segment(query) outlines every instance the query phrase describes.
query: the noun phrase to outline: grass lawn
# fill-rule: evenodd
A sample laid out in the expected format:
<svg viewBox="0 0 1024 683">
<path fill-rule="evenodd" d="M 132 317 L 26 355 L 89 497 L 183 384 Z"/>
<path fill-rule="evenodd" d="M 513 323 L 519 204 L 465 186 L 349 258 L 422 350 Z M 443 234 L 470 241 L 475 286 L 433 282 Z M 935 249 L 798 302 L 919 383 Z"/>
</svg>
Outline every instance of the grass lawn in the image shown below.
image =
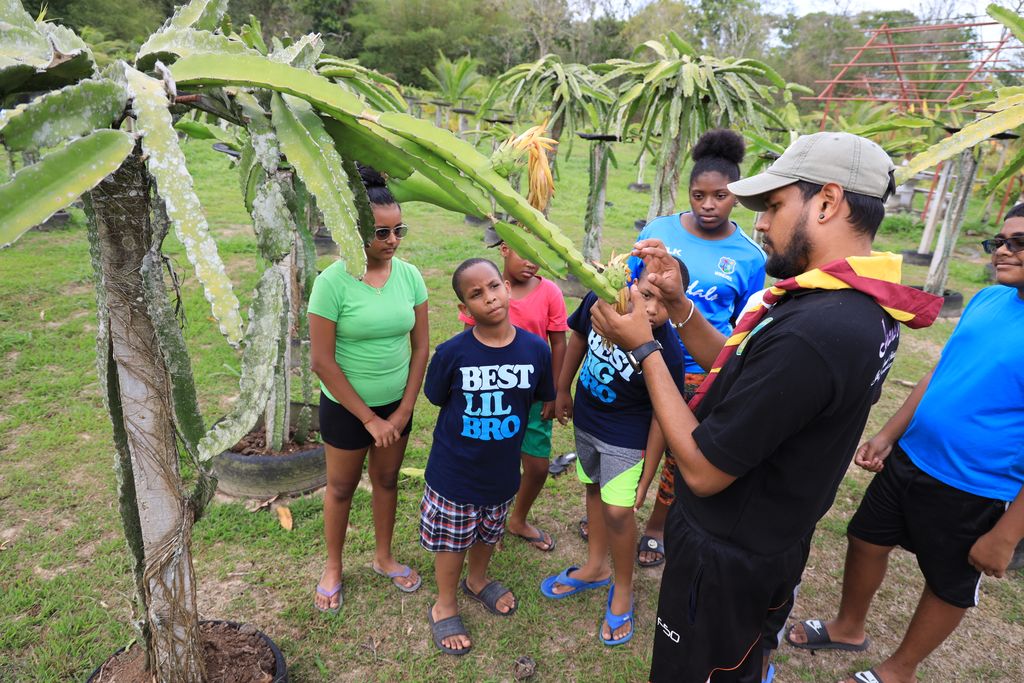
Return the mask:
<svg viewBox="0 0 1024 683">
<path fill-rule="evenodd" d="M 538 523 L 557 537 L 557 549 L 545 555 L 512 538 L 495 557 L 492 571 L 518 594 L 521 608 L 513 619 L 499 619 L 464 601 L 464 618 L 474 638 L 474 653 L 461 659 L 440 655 L 431 643 L 424 613 L 435 594 L 429 555 L 417 545 L 419 478 L 402 478 L 396 533 L 396 556 L 424 573 L 424 587 L 413 595 L 400 594 L 370 570 L 373 542 L 369 484 L 356 492 L 345 555 L 346 604 L 336 619 L 326 619 L 311 608 L 312 594 L 324 559 L 321 498 L 314 494 L 290 502 L 295 528 L 285 532 L 272 514 L 249 512 L 242 503 L 218 500 L 193 532 L 201 616 L 251 623 L 270 634 L 287 656 L 292 681 L 510 680 L 514 659 L 528 654 L 539 663 L 535 680 L 646 681 L 660 570 L 637 570 L 637 635 L 630 645 L 609 650 L 596 639 L 606 595 L 599 591 L 555 604 L 539 596 L 540 579 L 586 559 L 575 525 L 582 513 L 582 487 L 571 474 L 550 480 L 535 509 Z M 0 682 L 80 680 L 117 648 L 131 641 L 132 582 L 117 510 L 110 429 L 94 369 L 95 300 L 83 219 L 79 211 L 70 229 L 29 233 L 0 259 Z M 1006 580 L 982 580 L 981 605 L 921 670 L 921 680 L 1024 681 L 1024 578 L 1017 573 Z M 431 294 L 431 343 L 443 342 L 460 328 L 449 280 L 452 268 L 465 257 L 491 254 L 480 243 L 480 228 L 467 226 L 459 216 L 409 203 L 403 216 L 412 229 L 399 254 L 421 268 Z M 897 550 L 868 624 L 874 644 L 870 655 L 823 654 L 814 658 L 784 646 L 778 660 L 778 681 L 826 681 L 876 662 L 896 646 L 923 585 L 912 556 Z M 262 266 L 227 158 L 195 142 L 186 146 L 196 185 L 244 306 Z M 183 279 L 188 341 L 206 422 L 224 413 L 236 399 L 238 359 L 218 334 L 179 243 L 169 237 L 166 250 Z M 795 618 L 830 616 L 837 605 L 845 546 L 844 529 L 870 477 L 852 469 L 839 491 L 835 505 L 818 527 Z M 903 401 L 913 383 L 934 363 L 955 322 L 943 320 L 927 330 L 905 332 L 883 399 L 872 413 L 867 432 L 873 433 Z M 618 151 L 623 168 L 610 172 L 604 251 L 628 249 L 635 234 L 632 221 L 645 215 L 648 197 L 625 189 L 634 178 L 632 148 Z M 587 180 L 585 146 L 578 143 L 571 160 L 563 160 L 552 219 L 580 243 Z M 974 236 L 962 239 L 949 286 L 968 297 L 985 285 L 984 258 Z M 405 465 L 425 467 L 437 409 L 420 399 Z M 917 235 L 883 231 L 877 241 L 880 248 L 898 250 L 916 247 Z M 555 427 L 555 452 L 572 451 L 571 429 Z M 906 282 L 923 284 L 925 268 L 907 267 Z M 749 230 L 751 213 L 738 209 L 733 217 Z M 970 220 L 976 220 L 981 202 L 975 202 Z"/>
</svg>

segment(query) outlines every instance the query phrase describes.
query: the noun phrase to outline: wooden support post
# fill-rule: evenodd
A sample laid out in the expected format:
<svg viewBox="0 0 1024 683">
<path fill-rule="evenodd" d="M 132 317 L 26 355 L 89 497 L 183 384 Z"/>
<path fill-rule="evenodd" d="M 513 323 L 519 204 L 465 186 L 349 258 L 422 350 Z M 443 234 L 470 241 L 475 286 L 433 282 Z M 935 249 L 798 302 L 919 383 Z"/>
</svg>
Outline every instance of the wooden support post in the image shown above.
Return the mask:
<svg viewBox="0 0 1024 683">
<path fill-rule="evenodd" d="M 968 149 L 961 153 L 958 162 L 957 181 L 938 240 L 924 288 L 927 292 L 939 296 L 943 296 L 948 275 L 949 266 L 964 219 L 978 165 L 977 155 L 975 149 Z"/>
<path fill-rule="evenodd" d="M 931 199 L 920 244 L 917 253 L 924 254 L 930 253 L 932 244 L 935 238 L 935 233 L 939 218 L 943 216 L 943 208 L 946 204 L 946 196 L 954 164 L 948 161 L 942 168 L 937 185 Z"/>
</svg>

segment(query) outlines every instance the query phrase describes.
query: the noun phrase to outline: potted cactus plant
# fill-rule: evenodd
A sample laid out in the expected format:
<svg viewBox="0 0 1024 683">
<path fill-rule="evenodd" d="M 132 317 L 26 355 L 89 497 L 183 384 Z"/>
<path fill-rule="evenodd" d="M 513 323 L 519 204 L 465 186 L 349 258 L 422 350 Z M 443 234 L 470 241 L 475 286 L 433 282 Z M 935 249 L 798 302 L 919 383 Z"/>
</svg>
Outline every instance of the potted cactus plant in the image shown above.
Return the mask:
<svg viewBox="0 0 1024 683">
<path fill-rule="evenodd" d="M 216 485 L 210 460 L 246 433 L 280 390 L 279 349 L 288 342 L 291 311 L 284 310 L 293 270 L 284 264 L 294 247 L 299 202 L 291 200 L 277 171 L 283 156 L 324 218 L 349 271 L 360 275 L 365 266 L 362 246 L 369 206 L 353 171 L 354 160 L 370 161 L 397 180 L 416 175 L 451 205 L 492 219 L 491 198 L 516 224 L 501 224 L 508 238 L 545 250 L 553 268 L 563 265 L 604 298 L 613 302 L 618 292 L 549 221 L 492 168 L 489 159 L 451 133 L 401 112 L 376 110 L 349 89 L 316 71 L 317 40 L 311 36 L 261 53 L 258 31 L 226 32 L 220 29 L 225 2 L 195 0 L 180 8 L 143 46 L 133 64 L 118 62 L 99 72 L 85 44 L 66 28 L 34 20 L 16 2 L 0 2 L 2 36 L 0 140 L 8 152 L 37 158 L 0 186 L 0 245 L 5 245 L 81 196 L 85 196 L 97 291 L 97 362 L 113 430 L 119 508 L 134 569 L 137 641 L 145 657 L 141 669 L 147 681 L 204 681 L 205 676 L 190 545 L 191 527 L 202 515 Z M 182 109 L 210 113 L 245 129 L 251 161 L 240 164 L 261 250 L 271 264 L 260 278 L 245 322 L 192 184 L 173 122 Z M 198 408 L 187 348 L 170 301 L 161 244 L 171 228 L 179 236 L 225 339 L 241 348 L 240 399 L 231 413 L 208 428 Z M 180 471 L 183 458 L 197 475 L 188 487 Z M 308 277 L 309 260 L 296 269 Z"/>
</svg>

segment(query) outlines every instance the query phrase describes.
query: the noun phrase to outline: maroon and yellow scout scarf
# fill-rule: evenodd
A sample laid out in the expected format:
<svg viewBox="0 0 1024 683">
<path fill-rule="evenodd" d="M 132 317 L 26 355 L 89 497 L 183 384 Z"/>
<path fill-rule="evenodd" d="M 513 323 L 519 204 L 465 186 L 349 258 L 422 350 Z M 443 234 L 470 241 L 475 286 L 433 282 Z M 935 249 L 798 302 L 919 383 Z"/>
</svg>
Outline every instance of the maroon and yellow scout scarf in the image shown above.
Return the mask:
<svg viewBox="0 0 1024 683">
<path fill-rule="evenodd" d="M 740 345 L 759 324 L 773 305 L 789 292 L 810 289 L 841 290 L 854 289 L 870 296 L 894 319 L 914 329 L 926 327 L 933 323 L 942 307 L 944 299 L 900 284 L 902 257 L 889 253 L 873 252 L 871 256 L 850 257 L 831 262 L 821 267 L 778 282 L 765 291 L 762 302 L 755 308 L 749 309 L 741 318 L 720 352 L 708 374 L 688 404 L 691 410 L 696 409 L 728 360 L 733 356 Z"/>
</svg>

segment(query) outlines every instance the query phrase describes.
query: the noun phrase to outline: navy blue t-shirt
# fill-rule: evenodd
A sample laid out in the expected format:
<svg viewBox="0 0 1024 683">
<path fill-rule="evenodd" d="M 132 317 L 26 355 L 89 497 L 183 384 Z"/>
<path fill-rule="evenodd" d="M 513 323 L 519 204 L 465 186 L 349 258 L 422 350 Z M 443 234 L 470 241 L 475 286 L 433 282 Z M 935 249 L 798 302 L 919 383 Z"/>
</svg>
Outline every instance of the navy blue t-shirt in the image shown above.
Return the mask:
<svg viewBox="0 0 1024 683">
<path fill-rule="evenodd" d="M 627 359 L 625 352 L 616 345 L 606 348 L 602 337 L 592 329 L 590 311 L 597 299 L 596 294 L 588 293 L 568 320 L 569 328 L 586 338 L 587 350 L 579 374 L 574 401 L 574 424 L 580 429 L 611 445 L 642 450 L 646 448 L 653 410 L 643 375 L 635 372 Z M 667 322 L 654 330 L 654 338 L 662 344 L 664 359 L 682 394 L 684 384 L 684 363 L 683 352 L 674 329 Z"/>
<path fill-rule="evenodd" d="M 498 505 L 514 497 L 520 485 L 520 453 L 531 406 L 534 401 L 549 401 L 555 398 L 549 348 L 546 341 L 517 327 L 513 342 L 501 348 L 490 347 L 477 340 L 470 328 L 438 346 L 427 370 L 423 391 L 430 402 L 441 407 L 425 472 L 426 483 L 440 495 L 456 503 L 480 505 Z"/>
</svg>

